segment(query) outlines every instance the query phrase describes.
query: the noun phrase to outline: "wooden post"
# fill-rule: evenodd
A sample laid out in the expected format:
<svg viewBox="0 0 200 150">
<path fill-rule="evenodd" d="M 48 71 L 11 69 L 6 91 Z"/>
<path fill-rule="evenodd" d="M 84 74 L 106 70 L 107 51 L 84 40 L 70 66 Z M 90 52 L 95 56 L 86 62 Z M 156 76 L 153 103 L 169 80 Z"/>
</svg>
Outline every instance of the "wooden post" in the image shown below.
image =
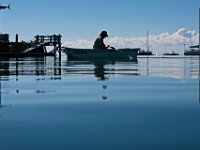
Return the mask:
<svg viewBox="0 0 200 150">
<path fill-rule="evenodd" d="M 16 43 L 18 43 L 18 34 L 16 34 Z"/>
<path fill-rule="evenodd" d="M 16 34 L 15 47 L 15 51 L 18 51 L 18 45 L 19 39 L 18 38 L 18 34 Z"/>
<path fill-rule="evenodd" d="M 59 33 L 59 46 L 58 44 L 59 48 L 58 46 L 59 56 L 59 61 L 61 61 L 61 49 L 62 51 L 61 46 L 61 35 Z"/>
</svg>

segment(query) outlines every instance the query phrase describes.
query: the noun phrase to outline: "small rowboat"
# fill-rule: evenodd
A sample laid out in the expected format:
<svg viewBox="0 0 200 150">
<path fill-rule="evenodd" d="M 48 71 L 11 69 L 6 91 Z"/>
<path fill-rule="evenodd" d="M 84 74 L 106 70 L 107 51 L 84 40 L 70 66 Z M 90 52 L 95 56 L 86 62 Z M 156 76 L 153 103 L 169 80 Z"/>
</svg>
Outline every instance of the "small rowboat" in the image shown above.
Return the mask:
<svg viewBox="0 0 200 150">
<path fill-rule="evenodd" d="M 126 48 L 128 49 L 82 49 L 70 48 L 64 47 L 63 50 L 67 56 L 68 59 L 71 60 L 126 60 L 137 61 L 137 57 L 138 53 L 140 50 L 139 48 L 130 49 Z"/>
</svg>

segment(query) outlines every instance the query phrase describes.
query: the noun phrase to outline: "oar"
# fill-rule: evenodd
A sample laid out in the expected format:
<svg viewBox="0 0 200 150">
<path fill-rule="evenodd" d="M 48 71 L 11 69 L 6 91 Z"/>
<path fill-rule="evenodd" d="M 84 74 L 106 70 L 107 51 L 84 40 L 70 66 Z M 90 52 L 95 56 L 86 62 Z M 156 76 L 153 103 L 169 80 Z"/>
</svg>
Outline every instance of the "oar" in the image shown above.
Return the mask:
<svg viewBox="0 0 200 150">
<path fill-rule="evenodd" d="M 122 51 L 118 49 L 115 49 L 115 48 L 111 46 L 110 48 L 113 50 L 115 50 L 122 53 L 126 54 L 129 58 L 131 61 L 133 57 Z"/>
</svg>

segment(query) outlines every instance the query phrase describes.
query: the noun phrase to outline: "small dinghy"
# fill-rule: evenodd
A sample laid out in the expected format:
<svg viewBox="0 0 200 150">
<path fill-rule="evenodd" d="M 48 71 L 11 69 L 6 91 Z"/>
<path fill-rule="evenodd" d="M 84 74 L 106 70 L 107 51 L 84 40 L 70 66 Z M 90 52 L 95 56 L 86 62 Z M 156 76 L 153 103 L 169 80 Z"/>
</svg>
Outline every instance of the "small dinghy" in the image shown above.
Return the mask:
<svg viewBox="0 0 200 150">
<path fill-rule="evenodd" d="M 139 48 L 129 49 L 128 48 L 124 49 L 84 49 L 70 48 L 65 47 L 63 50 L 67 56 L 68 59 L 71 60 L 126 60 L 137 61 L 137 56 L 140 50 Z"/>
</svg>

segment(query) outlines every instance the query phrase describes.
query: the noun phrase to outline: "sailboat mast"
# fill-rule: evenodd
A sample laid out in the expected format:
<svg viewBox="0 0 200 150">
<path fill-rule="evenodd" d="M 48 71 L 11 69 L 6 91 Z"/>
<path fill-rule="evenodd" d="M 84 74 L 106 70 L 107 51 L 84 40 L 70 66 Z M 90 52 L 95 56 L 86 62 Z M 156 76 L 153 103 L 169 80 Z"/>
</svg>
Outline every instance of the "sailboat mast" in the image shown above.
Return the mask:
<svg viewBox="0 0 200 150">
<path fill-rule="evenodd" d="M 149 52 L 149 31 L 147 31 L 147 52 Z"/>
</svg>

